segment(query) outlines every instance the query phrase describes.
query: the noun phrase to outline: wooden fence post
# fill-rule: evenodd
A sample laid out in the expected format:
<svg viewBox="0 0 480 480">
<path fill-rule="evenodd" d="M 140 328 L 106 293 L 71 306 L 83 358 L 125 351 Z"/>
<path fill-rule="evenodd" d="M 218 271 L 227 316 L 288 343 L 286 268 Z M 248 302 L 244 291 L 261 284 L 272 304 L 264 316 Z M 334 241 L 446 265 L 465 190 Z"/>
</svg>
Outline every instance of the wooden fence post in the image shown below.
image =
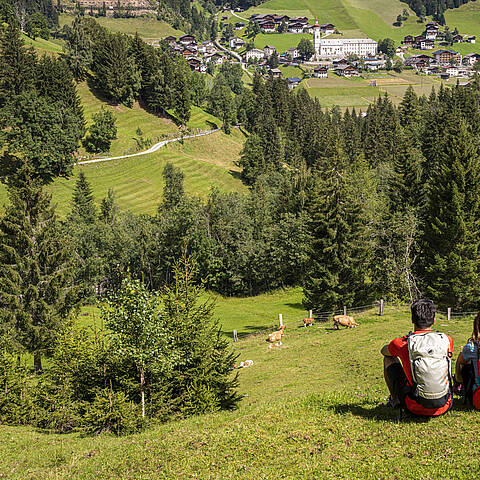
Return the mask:
<svg viewBox="0 0 480 480">
<path fill-rule="evenodd" d="M 448 307 L 447 310 L 447 320 L 450 320 L 451 318 L 451 307 Z"/>
<path fill-rule="evenodd" d="M 347 314 L 347 306 L 345 306 L 343 307 L 344 313 L 345 317 Z"/>
<path fill-rule="evenodd" d="M 281 313 L 279 315 L 279 327 L 283 326 L 283 317 Z"/>
<path fill-rule="evenodd" d="M 234 342 L 238 342 L 238 339 L 237 330 L 233 330 L 233 332 Z"/>
<path fill-rule="evenodd" d="M 379 315 L 382 316 L 383 316 L 384 302 L 384 301 L 382 298 L 380 301 L 380 308 Z"/>
</svg>

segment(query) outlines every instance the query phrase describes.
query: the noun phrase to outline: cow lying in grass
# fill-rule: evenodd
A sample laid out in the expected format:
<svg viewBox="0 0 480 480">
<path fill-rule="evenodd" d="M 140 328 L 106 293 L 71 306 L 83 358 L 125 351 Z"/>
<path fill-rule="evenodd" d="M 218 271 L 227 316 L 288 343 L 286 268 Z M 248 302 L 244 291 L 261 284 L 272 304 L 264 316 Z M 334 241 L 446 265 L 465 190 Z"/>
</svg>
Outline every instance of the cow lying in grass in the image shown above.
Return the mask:
<svg viewBox="0 0 480 480">
<path fill-rule="evenodd" d="M 353 328 L 358 326 L 358 324 L 357 324 L 352 316 L 342 315 L 335 315 L 333 318 L 333 326 L 337 328 L 338 330 L 340 325 L 350 328 Z"/>
<path fill-rule="evenodd" d="M 270 334 L 267 340 L 268 342 L 273 343 L 280 342 L 282 337 L 284 334 L 284 332 L 285 326 L 282 325 L 279 329 L 279 330 L 274 332 Z"/>
</svg>

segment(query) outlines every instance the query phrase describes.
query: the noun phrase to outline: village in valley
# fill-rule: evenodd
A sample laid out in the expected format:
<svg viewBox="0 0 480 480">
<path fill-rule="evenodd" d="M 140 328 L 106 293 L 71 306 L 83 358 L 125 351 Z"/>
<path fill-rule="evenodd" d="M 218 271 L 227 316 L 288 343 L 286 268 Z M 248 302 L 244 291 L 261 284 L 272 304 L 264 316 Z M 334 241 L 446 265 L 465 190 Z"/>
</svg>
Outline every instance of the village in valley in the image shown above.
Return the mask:
<svg viewBox="0 0 480 480">
<path fill-rule="evenodd" d="M 304 79 L 313 78 L 324 79 L 330 76 L 347 78 L 367 76 L 373 72 L 400 72 L 405 69 L 417 74 L 436 76 L 443 80 L 451 78 L 469 79 L 476 70 L 480 54 L 468 53 L 463 56 L 453 48 L 455 43 L 475 44 L 476 37 L 467 33 L 461 34 L 455 28 L 452 32 L 448 26 L 442 26 L 432 20 L 423 25 L 423 32 L 418 35 L 407 35 L 398 46 L 392 39 L 375 40 L 370 38 L 348 38 L 331 23 L 319 24 L 316 19 L 310 19 L 305 16 L 293 17 L 283 14 L 271 13 L 261 14 L 255 13 L 246 18 L 241 17 L 241 9 L 236 8 L 240 13 L 224 11 L 233 15 L 222 15 L 220 26 L 222 30 L 220 39 L 215 41 L 210 40 L 198 43 L 193 35 L 169 36 L 163 39 L 172 51 L 184 57 L 193 70 L 204 73 L 213 73 L 216 66 L 228 62 L 241 63 L 244 71 L 251 77 L 256 70 L 265 76 L 285 77 L 290 89 L 297 88 Z M 272 40 L 281 36 L 287 39 L 292 46 L 283 51 L 279 50 L 272 44 L 266 44 L 261 48 L 255 45 L 255 37 L 259 34 L 272 36 Z M 291 67 L 288 73 L 299 72 L 295 75 L 285 75 L 280 67 Z"/>
</svg>

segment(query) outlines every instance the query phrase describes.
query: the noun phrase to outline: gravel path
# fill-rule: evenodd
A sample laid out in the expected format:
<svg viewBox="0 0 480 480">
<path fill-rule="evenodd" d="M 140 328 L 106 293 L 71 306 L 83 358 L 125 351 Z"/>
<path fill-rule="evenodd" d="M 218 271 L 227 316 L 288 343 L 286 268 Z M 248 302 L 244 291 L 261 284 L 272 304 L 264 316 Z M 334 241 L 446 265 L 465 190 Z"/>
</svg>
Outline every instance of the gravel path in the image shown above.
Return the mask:
<svg viewBox="0 0 480 480">
<path fill-rule="evenodd" d="M 170 143 L 179 141 L 183 139 L 187 139 L 199 137 L 209 135 L 213 133 L 217 132 L 221 129 L 217 128 L 212 130 L 207 131 L 197 134 L 184 136 L 166 140 L 157 143 L 148 149 L 144 151 L 120 156 L 100 158 L 89 160 L 77 162 L 76 165 L 90 164 L 103 162 L 113 160 L 128 158 L 142 155 L 146 155 L 155 152 L 167 144 Z"/>
</svg>

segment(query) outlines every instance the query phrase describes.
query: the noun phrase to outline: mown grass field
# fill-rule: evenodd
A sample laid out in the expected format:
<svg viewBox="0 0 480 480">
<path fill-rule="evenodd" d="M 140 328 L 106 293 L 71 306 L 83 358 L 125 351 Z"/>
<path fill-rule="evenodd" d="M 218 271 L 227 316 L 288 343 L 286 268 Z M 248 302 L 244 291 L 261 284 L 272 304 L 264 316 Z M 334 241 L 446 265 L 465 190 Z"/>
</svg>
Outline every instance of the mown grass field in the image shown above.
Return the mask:
<svg viewBox="0 0 480 480">
<path fill-rule="evenodd" d="M 85 437 L 80 434 L 56 435 L 21 427 L 0 427 L 2 454 L 0 461 L 0 476 L 9 479 L 67 479 L 71 480 L 108 479 L 140 480 L 161 479 L 400 479 L 474 479 L 480 467 L 479 413 L 471 411 L 456 398 L 453 410 L 443 417 L 429 420 L 399 419 L 397 412 L 382 405 L 387 395 L 383 378 L 379 349 L 393 337 L 407 333 L 412 328 L 407 310 L 387 307 L 383 317 L 378 316 L 376 309 L 356 317 L 361 326 L 355 330 L 333 330 L 330 324 L 319 324 L 308 328 L 292 325 L 287 328 L 282 347 L 268 350 L 264 334 L 250 336 L 233 345 L 240 360 L 254 360 L 253 367 L 239 370 L 240 391 L 244 396 L 238 410 L 195 417 L 152 427 L 140 434 L 117 438 L 111 436 Z M 454 336 L 456 357 L 471 332 L 471 319 L 445 321 L 440 315 L 436 323 L 437 328 Z M 257 313 L 262 312 L 264 318 L 276 318 L 278 304 L 261 301 Z M 247 303 L 235 306 L 243 315 L 236 328 L 252 323 L 252 316 Z M 295 317 L 300 325 L 303 314 L 300 310 Z"/>
<path fill-rule="evenodd" d="M 397 0 L 270 0 L 257 7 L 252 8 L 240 15 L 247 17 L 253 13 L 280 13 L 292 16 L 308 16 L 311 24 L 315 17 L 322 23 L 333 23 L 348 38 L 368 36 L 376 40 L 387 37 L 399 42 L 408 34 L 419 35 L 424 29 L 424 24 L 418 23 L 416 15 L 410 10 L 406 4 Z M 480 36 L 480 5 L 476 2 L 470 2 L 457 9 L 447 10 L 444 16 L 452 31 L 456 26 L 462 34 L 467 34 Z M 458 48 L 461 54 L 480 51 L 480 45 L 463 44 L 459 45 L 455 44 L 454 48 Z M 393 23 L 405 7 L 410 12 L 410 16 L 401 27 L 394 27 Z"/>
<path fill-rule="evenodd" d="M 133 35 L 137 32 L 144 40 L 154 40 L 163 38 L 171 35 L 178 36 L 184 33 L 175 29 L 165 22 L 159 21 L 152 17 L 123 18 L 103 17 L 99 17 L 94 19 L 102 26 L 114 32 L 118 32 Z M 70 26 L 73 21 L 74 15 L 61 14 L 59 18 L 60 27 L 66 24 Z"/>
<path fill-rule="evenodd" d="M 301 88 L 306 88 L 311 96 L 319 98 L 321 104 L 325 107 L 339 106 L 344 108 L 349 107 L 359 107 L 363 110 L 380 95 L 387 93 L 394 104 L 400 103 L 407 88 L 411 85 L 418 95 L 430 95 L 432 87 L 438 89 L 441 84 L 455 85 L 457 79 L 451 79 L 447 81 L 442 81 L 438 77 L 421 75 L 417 75 L 411 71 L 405 71 L 399 74 L 393 72 L 389 74 L 381 73 L 366 74 L 364 78 L 356 77 L 346 79 L 330 72 L 328 78 L 321 79 L 311 78 L 302 82 Z M 373 80 L 377 82 L 377 86 L 369 86 Z"/>
<path fill-rule="evenodd" d="M 254 44 L 256 48 L 263 49 L 267 45 L 273 45 L 276 49 L 278 53 L 282 53 L 286 51 L 290 48 L 298 46 L 299 43 L 302 38 L 312 39 L 312 34 L 292 34 L 288 33 L 280 34 L 277 33 L 273 34 L 263 33 L 259 33 L 255 38 Z"/>
<path fill-rule="evenodd" d="M 233 163 L 238 157 L 243 145 L 244 137 L 237 129 L 232 134 L 228 136 L 220 132 L 196 139 L 185 140 L 183 146 L 175 144 L 169 145 L 152 154 L 94 164 L 83 165 L 75 167 L 73 175 L 68 180 L 59 179 L 50 187 L 53 197 L 53 202 L 57 204 L 59 213 L 64 216 L 69 210 L 75 183 L 79 172 L 83 171 L 91 185 L 96 202 L 99 204 L 110 188 L 114 189 L 119 206 L 135 213 L 154 213 L 162 199 L 163 181 L 162 173 L 166 163 L 170 162 L 181 169 L 185 175 L 185 191 L 191 195 L 207 196 L 213 185 L 224 191 L 247 191 L 239 177 L 238 169 Z M 3 190 L 0 199 L 5 199 Z"/>
</svg>

